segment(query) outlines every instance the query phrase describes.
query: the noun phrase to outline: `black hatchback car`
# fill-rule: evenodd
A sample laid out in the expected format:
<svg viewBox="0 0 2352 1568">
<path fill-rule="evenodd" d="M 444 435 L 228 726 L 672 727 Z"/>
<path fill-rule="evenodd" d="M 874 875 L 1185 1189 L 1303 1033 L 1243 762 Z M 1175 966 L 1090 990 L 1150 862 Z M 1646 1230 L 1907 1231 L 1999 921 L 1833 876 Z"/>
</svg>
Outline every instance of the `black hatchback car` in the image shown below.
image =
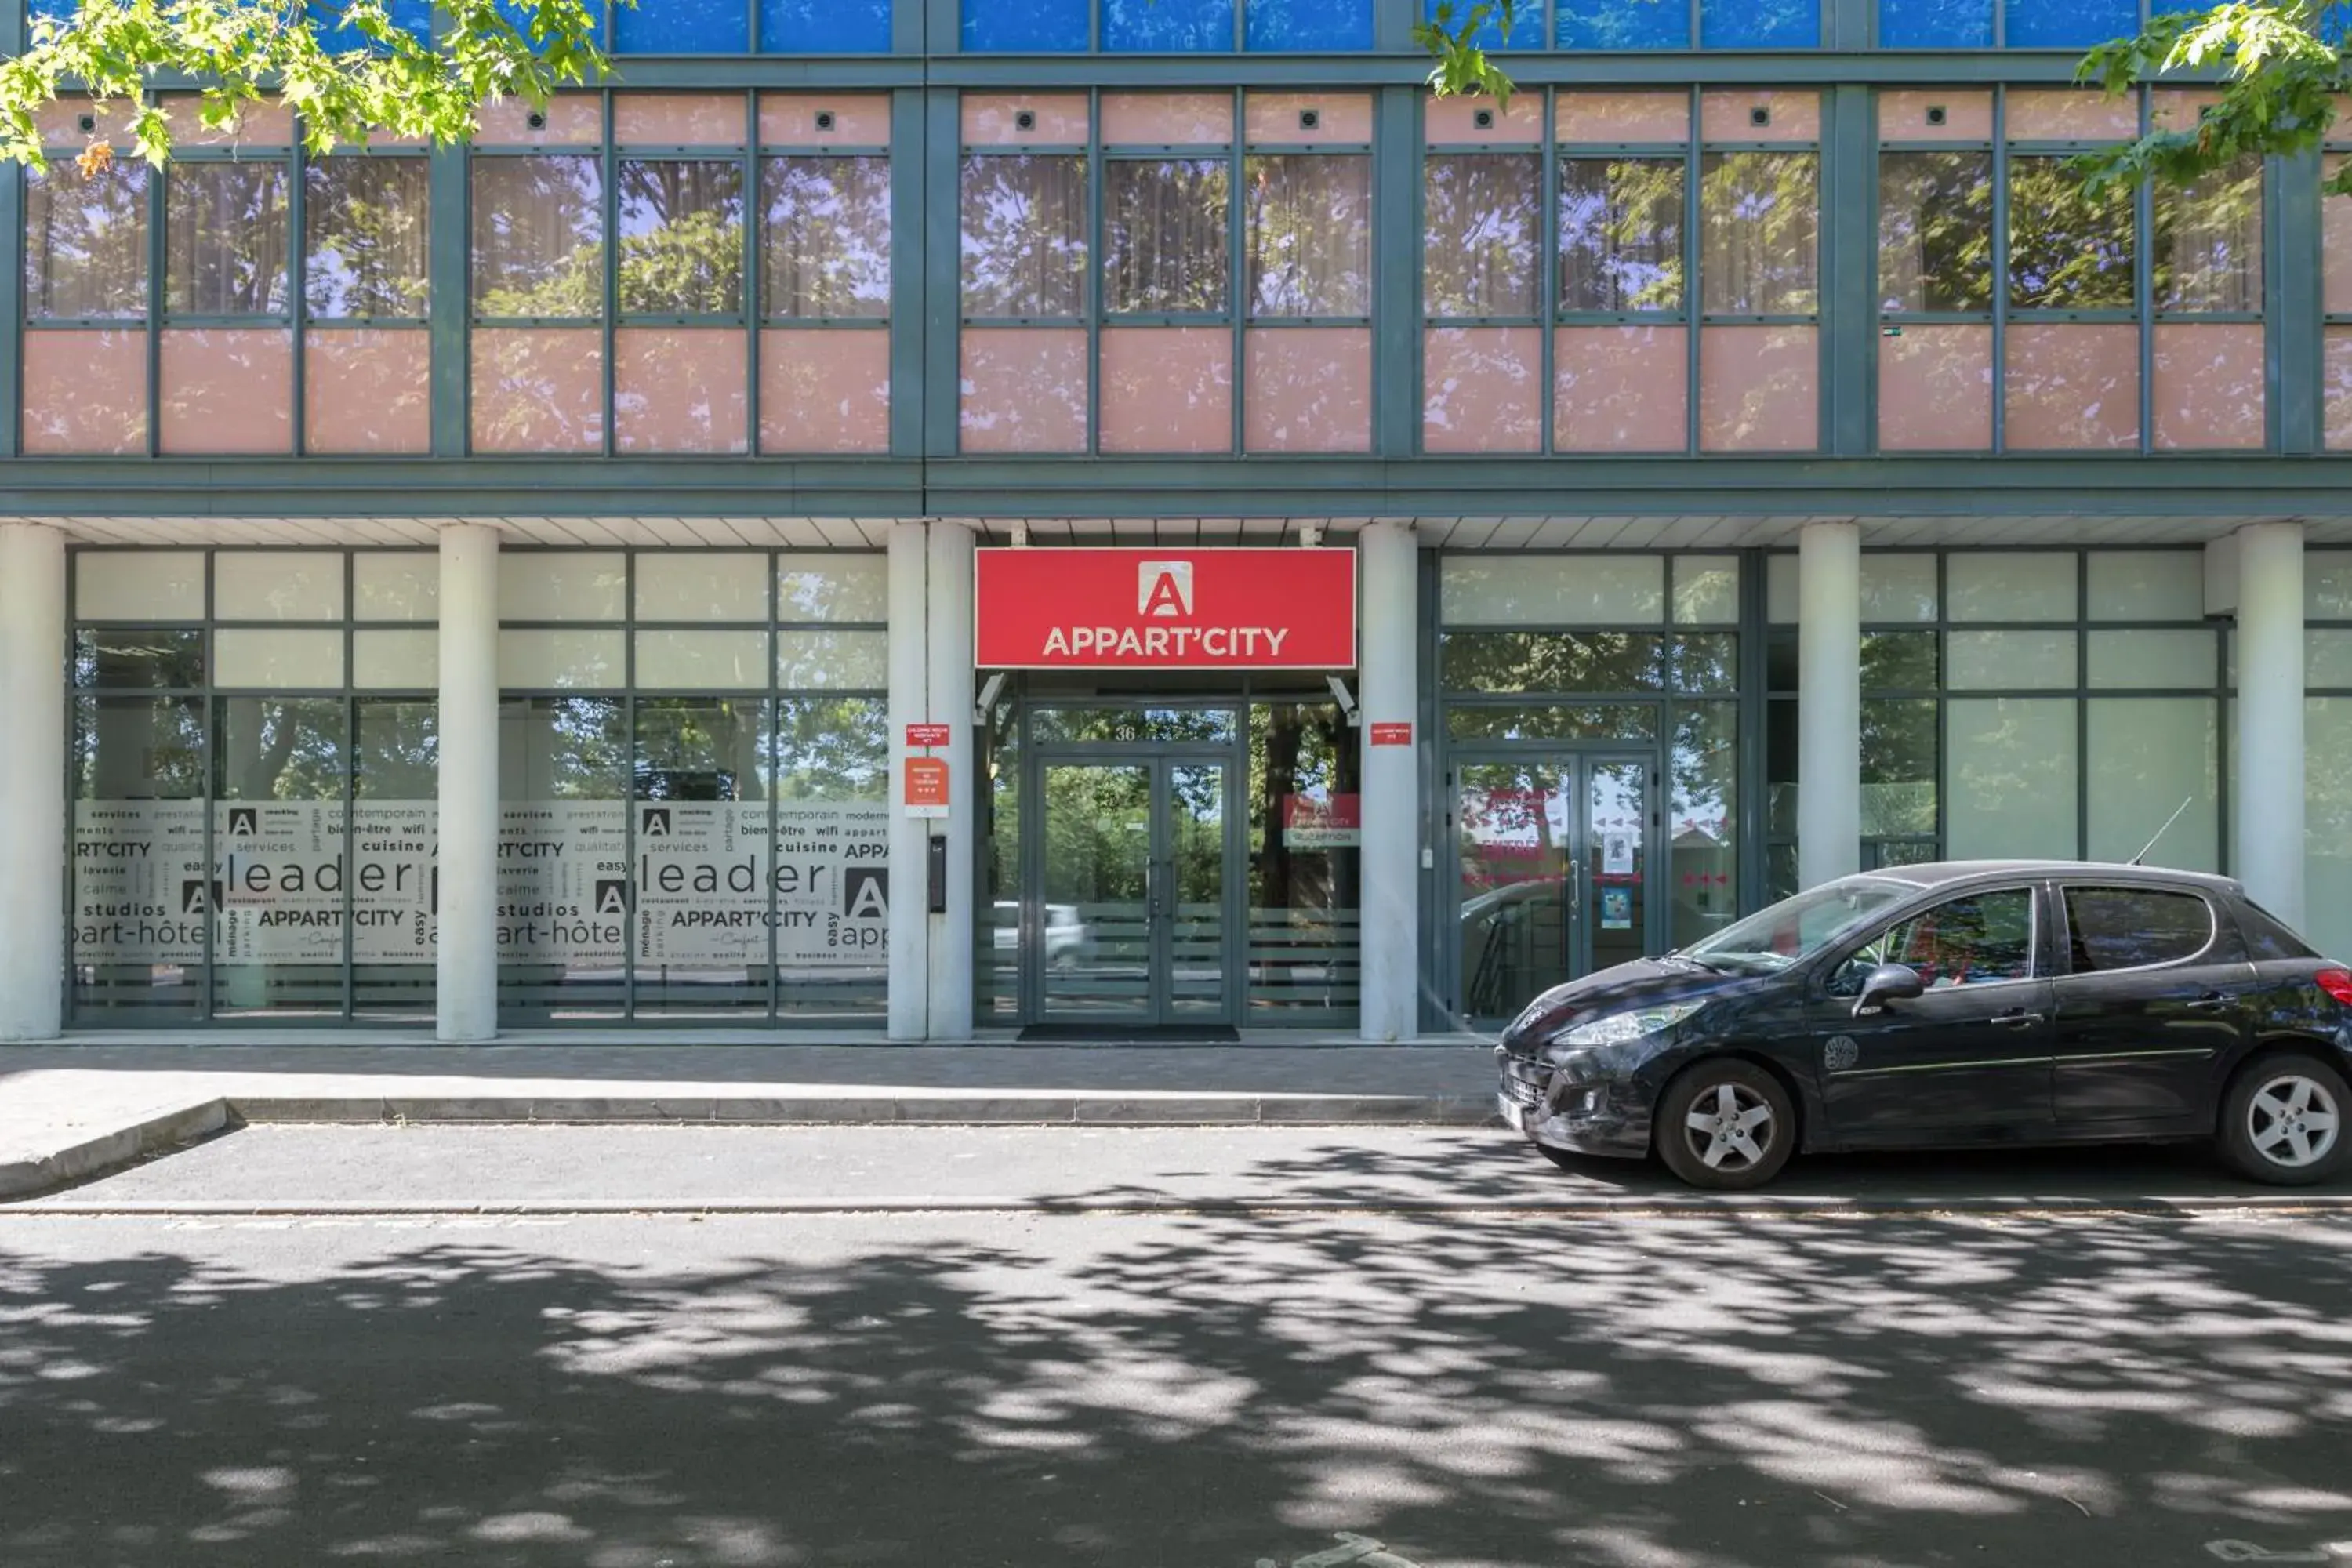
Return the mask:
<svg viewBox="0 0 2352 1568">
<path fill-rule="evenodd" d="M 1686 1182 L 1720 1190 L 1762 1186 L 1799 1151 L 2212 1138 L 2246 1175 L 2285 1185 L 2318 1183 L 2344 1168 L 2352 1091 L 2352 971 L 2324 960 L 2227 879 L 2132 867 L 2048 862 L 1980 862 L 1912 867 L 1840 879 L 1760 911 L 1683 951 L 1620 966 L 1549 991 L 1522 1012 L 1497 1045 L 1502 1116 L 1559 1164 L 1578 1154 L 1657 1156 Z"/>
</svg>

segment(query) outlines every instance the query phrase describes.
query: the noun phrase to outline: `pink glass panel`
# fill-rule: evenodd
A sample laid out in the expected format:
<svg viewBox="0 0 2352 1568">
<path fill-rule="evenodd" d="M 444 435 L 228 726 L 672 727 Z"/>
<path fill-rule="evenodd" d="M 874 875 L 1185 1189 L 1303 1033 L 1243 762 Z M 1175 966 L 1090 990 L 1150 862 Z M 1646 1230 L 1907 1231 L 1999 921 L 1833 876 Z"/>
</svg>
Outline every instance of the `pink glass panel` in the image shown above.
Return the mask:
<svg viewBox="0 0 2352 1568">
<path fill-rule="evenodd" d="M 891 142 L 890 110 L 888 99 L 881 94 L 817 93 L 770 93 L 761 95 L 760 106 L 760 134 L 762 144 L 798 147 L 849 146 L 854 147 L 887 147 Z M 829 111 L 835 116 L 833 130 L 821 132 L 816 125 L 817 114 Z"/>
<path fill-rule="evenodd" d="M 603 140 L 603 119 L 600 97 L 589 94 L 562 94 L 551 97 L 544 108 L 545 125 L 534 130 L 528 121 L 533 108 L 526 100 L 512 98 L 481 105 L 476 112 L 477 143 L 488 146 L 594 144 Z"/>
<path fill-rule="evenodd" d="M 1700 446 L 1707 451 L 1811 451 L 1819 447 L 1819 358 L 1817 328 L 1803 325 L 1703 326 L 1700 338 Z"/>
<path fill-rule="evenodd" d="M 620 143 L 633 145 L 742 146 L 747 131 L 744 101 L 740 95 L 650 93 L 616 94 L 614 106 L 615 138 Z"/>
<path fill-rule="evenodd" d="M 1687 446 L 1688 380 L 1685 330 L 1680 327 L 1600 326 L 1562 328 L 1555 333 L 1555 449 L 1561 451 L 1685 451 Z"/>
<path fill-rule="evenodd" d="M 1107 144 L 1150 145 L 1228 145 L 1233 141 L 1234 110 L 1230 95 L 1203 93 L 1108 93 L 1101 100 L 1102 136 Z"/>
<path fill-rule="evenodd" d="M 2130 139 L 2137 134 L 2137 110 L 2131 98 L 2110 100 L 2100 91 L 2068 89 L 2021 89 L 2009 91 L 2006 101 L 2006 133 L 2011 142 Z"/>
<path fill-rule="evenodd" d="M 475 328 L 469 373 L 472 449 L 478 452 L 598 452 L 603 442 L 602 332 L 594 328 Z"/>
<path fill-rule="evenodd" d="M 422 454 L 430 450 L 430 335 L 423 331 L 318 329 L 306 333 L 304 450 L 318 453 Z"/>
<path fill-rule="evenodd" d="M 2352 449 L 2352 327 L 2329 327 L 2324 333 L 2324 359 L 2326 444 L 2332 449 Z"/>
<path fill-rule="evenodd" d="M 2323 222 L 2323 308 L 2331 314 L 2352 314 L 2352 196 L 2323 194 L 2321 199 Z M 2329 157 L 2325 163 L 2326 174 L 2331 178 L 2343 168 L 2343 157 Z"/>
<path fill-rule="evenodd" d="M 1701 94 L 1701 135 L 1706 142 L 1812 142 L 1819 139 L 1822 99 L 1817 91 L 1721 90 Z M 1752 122 L 1752 110 L 1759 107 L 1769 110 L 1769 124 L 1759 126 Z"/>
<path fill-rule="evenodd" d="M 1690 116 L 1687 94 L 1678 92 L 1562 91 L 1556 101 L 1556 136 L 1560 142 L 1588 143 L 1681 143 L 1689 141 Z"/>
<path fill-rule="evenodd" d="M 1086 448 L 1088 387 L 1087 333 L 1081 329 L 969 328 L 961 335 L 961 448 L 966 452 L 1082 453 Z"/>
<path fill-rule="evenodd" d="M 2259 323 L 2158 323 L 2152 331 L 2154 445 L 2163 448 L 2261 447 L 2267 442 L 2264 330 Z"/>
<path fill-rule="evenodd" d="M 77 453 L 121 454 L 143 452 L 146 447 L 147 341 L 144 331 L 33 331 L 23 337 L 23 447 L 27 456 Z"/>
<path fill-rule="evenodd" d="M 1531 452 L 1540 450 L 1542 395 L 1541 330 L 1533 326 L 1497 328 L 1433 328 L 1425 331 L 1423 352 L 1423 447 L 1430 452 Z"/>
<path fill-rule="evenodd" d="M 2323 137 L 2324 144 L 2329 146 L 2352 146 L 2352 97 L 2339 96 L 2332 100 L 2335 114 Z"/>
<path fill-rule="evenodd" d="M 615 450 L 631 454 L 692 453 L 740 453 L 747 450 L 747 340 L 740 328 L 688 329 L 624 327 L 614 333 Z"/>
<path fill-rule="evenodd" d="M 2159 89 L 2151 94 L 2150 112 L 2153 128 L 2163 130 L 2184 130 L 2195 127 L 2203 110 L 2219 103 L 2220 93 L 2206 89 Z"/>
<path fill-rule="evenodd" d="M 2007 334 L 2004 397 L 2005 443 L 2010 449 L 2109 449 L 2136 447 L 2138 439 L 2138 331 L 2134 326 L 2011 322 Z"/>
<path fill-rule="evenodd" d="M 1992 94 L 1985 91 L 1927 89 L 1884 91 L 1878 97 L 1879 135 L 1883 142 L 1989 142 L 1992 135 Z M 1928 123 L 1927 112 L 1932 107 L 1944 110 L 1944 122 L 1939 125 Z"/>
<path fill-rule="evenodd" d="M 1493 98 L 1424 98 L 1425 138 L 1432 144 L 1456 143 L 1536 144 L 1542 139 L 1541 95 L 1524 93 L 1514 97 L 1507 110 L 1498 112 Z M 1492 125 L 1480 128 L 1476 117 L 1482 111 L 1495 114 Z"/>
<path fill-rule="evenodd" d="M 1371 402 L 1370 330 L 1349 328 L 1251 329 L 1245 333 L 1246 385 L 1244 424 L 1245 450 L 1255 452 L 1361 452 L 1370 450 Z"/>
<path fill-rule="evenodd" d="M 1102 396 L 1099 434 L 1100 448 L 1107 453 L 1227 453 L 1233 449 L 1233 339 L 1225 327 L 1176 327 L 1172 328 L 1106 328 L 1101 334 Z"/>
<path fill-rule="evenodd" d="M 129 126 L 133 109 L 119 100 L 103 107 L 86 98 L 64 97 L 41 104 L 33 113 L 42 143 L 48 147 L 82 147 L 101 133 L 119 151 L 127 151 L 131 144 Z M 85 114 L 94 116 L 98 122 L 95 132 L 86 132 L 79 128 L 79 118 Z"/>
<path fill-rule="evenodd" d="M 1244 131 L 1248 142 L 1284 145 L 1361 144 L 1371 141 L 1372 113 L 1370 98 L 1365 94 L 1252 92 L 1244 100 Z M 1312 131 L 1300 126 L 1300 114 L 1309 109 L 1318 111 L 1318 124 Z"/>
<path fill-rule="evenodd" d="M 997 95 L 967 93 L 961 99 L 961 136 L 966 145 L 1084 145 L 1089 139 L 1088 103 L 1083 94 L 1035 94 Z M 1034 130 L 1023 131 L 1017 127 L 1017 115 L 1025 110 L 1034 115 Z"/>
<path fill-rule="evenodd" d="M 268 146 L 283 147 L 290 143 L 293 132 L 292 111 L 281 102 L 267 100 L 246 106 L 235 129 L 219 132 L 206 129 L 200 119 L 200 99 L 194 95 L 164 95 L 160 103 L 176 145 L 194 147 Z"/>
<path fill-rule="evenodd" d="M 1985 450 L 1991 447 L 1992 374 L 1992 329 L 1988 325 L 1908 325 L 1901 327 L 1901 336 L 1879 339 L 1878 438 L 1882 450 Z"/>
<path fill-rule="evenodd" d="M 160 347 L 159 448 L 165 453 L 225 454 L 284 454 L 292 450 L 292 334 L 288 329 L 201 329 L 164 330 Z"/>
<path fill-rule="evenodd" d="M 877 330 L 772 329 L 761 333 L 761 450 L 772 453 L 883 452 L 889 448 L 890 333 Z"/>
</svg>

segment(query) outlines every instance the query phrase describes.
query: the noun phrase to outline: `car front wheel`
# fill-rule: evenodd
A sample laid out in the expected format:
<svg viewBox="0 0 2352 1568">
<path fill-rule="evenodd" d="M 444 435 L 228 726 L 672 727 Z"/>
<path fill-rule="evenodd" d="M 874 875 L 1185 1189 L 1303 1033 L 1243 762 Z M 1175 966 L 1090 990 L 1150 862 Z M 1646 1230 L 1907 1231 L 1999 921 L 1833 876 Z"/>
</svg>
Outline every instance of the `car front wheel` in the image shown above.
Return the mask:
<svg viewBox="0 0 2352 1568">
<path fill-rule="evenodd" d="M 2352 1101 L 2343 1073 L 2317 1057 L 2298 1054 L 2266 1058 L 2241 1071 L 2232 1082 L 2222 1110 L 2220 1142 L 2230 1163 L 2250 1178 L 2276 1185 L 2305 1185 L 2324 1181 L 2344 1169 L 2347 1150 L 2344 1120 Z"/>
<path fill-rule="evenodd" d="M 1716 1190 L 1748 1190 L 1767 1184 L 1780 1171 L 1792 1153 L 1797 1131 L 1794 1106 L 1777 1079 L 1753 1063 L 1721 1058 L 1688 1068 L 1669 1084 L 1658 1105 L 1654 1138 L 1661 1158 L 1673 1173 L 1695 1186 Z"/>
</svg>

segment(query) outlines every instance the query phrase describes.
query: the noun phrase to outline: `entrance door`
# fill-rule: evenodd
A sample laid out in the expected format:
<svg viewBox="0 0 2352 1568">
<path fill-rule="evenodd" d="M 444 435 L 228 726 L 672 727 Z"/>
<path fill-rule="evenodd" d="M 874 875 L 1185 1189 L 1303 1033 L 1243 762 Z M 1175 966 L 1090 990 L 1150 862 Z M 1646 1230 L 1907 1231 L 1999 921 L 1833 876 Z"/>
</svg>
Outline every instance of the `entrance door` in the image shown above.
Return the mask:
<svg viewBox="0 0 2352 1568">
<path fill-rule="evenodd" d="M 1528 759 L 1469 761 L 1456 768 L 1454 819 L 1458 864 L 1456 1009 L 1475 1023 L 1492 1027 L 1507 1022 L 1542 991 L 1655 951 L 1654 880 L 1660 860 L 1655 841 L 1654 762 L 1645 754 L 1592 752 Z"/>
<path fill-rule="evenodd" d="M 1154 1027 L 1230 1026 L 1234 997 L 1229 865 L 1236 848 L 1232 763 L 1222 758 L 1164 756 L 1044 757 L 1039 770 L 1043 811 L 1043 865 L 1039 905 L 1024 911 L 1024 962 L 1043 1023 Z"/>
</svg>

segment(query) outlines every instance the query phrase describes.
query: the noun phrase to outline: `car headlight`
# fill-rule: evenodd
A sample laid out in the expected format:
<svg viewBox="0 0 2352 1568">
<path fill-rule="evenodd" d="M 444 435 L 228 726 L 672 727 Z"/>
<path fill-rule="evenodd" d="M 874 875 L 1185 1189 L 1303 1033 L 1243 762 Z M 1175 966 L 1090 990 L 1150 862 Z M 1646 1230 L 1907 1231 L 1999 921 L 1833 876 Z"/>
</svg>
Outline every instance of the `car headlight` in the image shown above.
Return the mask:
<svg viewBox="0 0 2352 1568">
<path fill-rule="evenodd" d="M 1577 1050 L 1624 1044 L 1663 1033 L 1694 1016 L 1706 1005 L 1704 998 L 1609 1015 L 1581 1023 L 1553 1037 L 1551 1046 L 1565 1050 Z"/>
</svg>

